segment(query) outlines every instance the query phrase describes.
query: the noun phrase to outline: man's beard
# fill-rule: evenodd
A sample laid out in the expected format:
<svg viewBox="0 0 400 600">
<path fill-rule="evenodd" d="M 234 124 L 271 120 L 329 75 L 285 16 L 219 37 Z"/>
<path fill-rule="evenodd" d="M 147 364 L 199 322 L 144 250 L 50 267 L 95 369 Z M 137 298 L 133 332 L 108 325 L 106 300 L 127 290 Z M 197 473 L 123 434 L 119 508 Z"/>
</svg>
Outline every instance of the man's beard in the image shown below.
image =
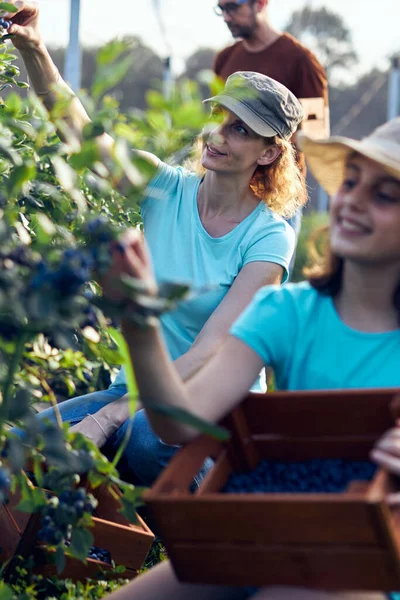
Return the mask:
<svg viewBox="0 0 400 600">
<path fill-rule="evenodd" d="M 248 39 L 253 36 L 255 30 L 257 26 L 256 14 L 253 9 L 252 19 L 252 23 L 248 25 L 235 25 L 233 22 L 230 26 L 228 25 L 229 28 L 233 37 L 236 38 Z"/>
<path fill-rule="evenodd" d="M 228 26 L 230 30 L 233 37 L 236 38 L 240 38 L 247 39 L 251 37 L 255 28 L 249 26 L 231 25 L 233 26 Z"/>
</svg>

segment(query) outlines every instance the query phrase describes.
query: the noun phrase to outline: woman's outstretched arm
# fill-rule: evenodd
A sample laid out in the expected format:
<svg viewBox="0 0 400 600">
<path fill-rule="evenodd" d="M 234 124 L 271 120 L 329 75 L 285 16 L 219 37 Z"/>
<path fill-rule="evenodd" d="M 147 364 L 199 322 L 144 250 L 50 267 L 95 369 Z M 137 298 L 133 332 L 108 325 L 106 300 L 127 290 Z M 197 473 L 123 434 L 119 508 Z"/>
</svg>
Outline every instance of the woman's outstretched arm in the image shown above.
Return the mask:
<svg viewBox="0 0 400 600">
<path fill-rule="evenodd" d="M 13 22 L 8 32 L 13 35 L 12 42 L 19 51 L 27 70 L 31 86 L 35 92 L 49 111 L 53 108 L 57 98 L 56 88 L 61 87 L 70 95 L 71 101 L 65 113 L 64 119 L 75 139 L 80 142 L 82 138 L 82 132 L 85 125 L 89 123 L 90 119 L 83 105 L 68 85 L 62 78 L 47 49 L 42 38 L 39 25 L 39 8 L 37 3 L 23 0 L 16 0 L 12 3 L 19 10 L 15 13 L 9 13 L 8 18 Z M 107 133 L 97 138 L 100 150 L 107 153 L 114 141 Z M 160 160 L 149 152 L 139 152 L 146 160 L 156 167 Z M 61 130 L 57 132 L 63 141 L 67 141 Z"/>
<path fill-rule="evenodd" d="M 52 109 L 56 101 L 55 86 L 62 86 L 71 96 L 72 100 L 68 112 L 68 124 L 79 140 L 83 128 L 90 120 L 82 104 L 76 97 L 68 85 L 64 82 L 45 45 L 42 38 L 39 25 L 39 9 L 38 4 L 21 0 L 17 0 L 13 3 L 18 12 L 9 14 L 12 24 L 8 32 L 14 36 L 12 40 L 14 45 L 19 51 L 27 70 L 31 86 L 35 92 L 41 99 L 48 110 Z"/>
</svg>

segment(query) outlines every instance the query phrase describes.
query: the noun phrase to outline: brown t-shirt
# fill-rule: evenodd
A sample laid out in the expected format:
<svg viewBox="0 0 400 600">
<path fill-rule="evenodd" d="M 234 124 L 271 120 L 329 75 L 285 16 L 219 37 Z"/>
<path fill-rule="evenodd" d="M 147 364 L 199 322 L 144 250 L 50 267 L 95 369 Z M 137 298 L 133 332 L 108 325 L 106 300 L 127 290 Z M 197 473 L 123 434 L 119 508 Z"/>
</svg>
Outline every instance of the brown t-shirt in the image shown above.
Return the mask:
<svg viewBox="0 0 400 600">
<path fill-rule="evenodd" d="M 312 53 L 289 34 L 284 33 L 270 46 L 259 52 L 250 52 L 245 49 L 242 40 L 224 49 L 217 54 L 214 63 L 214 72 L 224 80 L 237 71 L 255 71 L 268 76 L 283 84 L 298 98 L 310 98 L 323 97 L 328 105 L 328 90 L 327 77 L 324 69 Z"/>
</svg>

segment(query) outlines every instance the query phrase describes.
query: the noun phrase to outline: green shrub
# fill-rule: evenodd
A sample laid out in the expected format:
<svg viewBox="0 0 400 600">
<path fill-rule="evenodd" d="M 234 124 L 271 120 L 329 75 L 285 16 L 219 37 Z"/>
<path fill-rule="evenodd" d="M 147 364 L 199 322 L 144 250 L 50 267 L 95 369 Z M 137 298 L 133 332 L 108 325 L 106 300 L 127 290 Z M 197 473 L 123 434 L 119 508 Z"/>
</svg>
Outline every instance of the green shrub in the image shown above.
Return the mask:
<svg viewBox="0 0 400 600">
<path fill-rule="evenodd" d="M 297 246 L 295 262 L 292 275 L 292 281 L 295 282 L 302 281 L 304 278 L 303 271 L 304 267 L 309 266 L 310 263 L 309 258 L 309 244 L 313 233 L 314 233 L 328 224 L 329 218 L 328 214 L 314 212 L 303 215 L 302 224 Z"/>
</svg>

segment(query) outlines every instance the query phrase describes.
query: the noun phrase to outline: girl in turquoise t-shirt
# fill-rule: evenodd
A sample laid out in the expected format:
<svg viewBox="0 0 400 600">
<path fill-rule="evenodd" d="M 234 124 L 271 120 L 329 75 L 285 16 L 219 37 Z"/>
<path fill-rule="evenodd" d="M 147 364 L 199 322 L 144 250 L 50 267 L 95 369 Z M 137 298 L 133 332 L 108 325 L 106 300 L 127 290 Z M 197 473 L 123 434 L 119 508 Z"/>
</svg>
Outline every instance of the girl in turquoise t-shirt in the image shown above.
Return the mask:
<svg viewBox="0 0 400 600">
<path fill-rule="evenodd" d="M 319 182 L 332 194 L 330 226 L 330 243 L 324 260 L 310 270 L 308 283 L 262 289 L 232 328 L 231 334 L 213 358 L 186 384 L 181 381 L 165 351 L 157 326 L 140 330 L 128 317 L 123 320 L 123 330 L 129 346 L 145 408 L 147 400 L 185 409 L 204 419 L 217 421 L 229 412 L 246 394 L 254 378 L 264 364 L 273 367 L 280 389 L 325 389 L 355 387 L 400 387 L 400 119 L 396 119 L 379 128 L 360 143 L 343 137 L 317 142 L 304 137 L 301 143 L 311 169 Z M 358 596 L 280 587 L 251 590 L 180 584 L 167 561 L 109 597 L 114 600 L 136 597 L 146 600 L 165 598 L 200 600 L 237 599 L 251 596 L 258 600 L 325 600 Z M 115 250 L 113 275 L 123 271 L 148 282 L 150 295 L 156 289 L 146 249 L 136 232 L 129 231 L 121 241 L 125 250 Z M 175 444 L 189 441 L 198 434 L 191 428 L 155 413 L 147 410 L 153 428 L 164 441 Z M 374 458 L 393 466 L 384 451 L 397 452 L 398 433 L 391 433 L 379 446 Z M 361 593 L 358 599 L 383 598 L 380 594 Z M 112 296 L 112 279 L 104 285 L 105 294 Z M 393 467 L 399 470 L 398 459 Z"/>
</svg>

